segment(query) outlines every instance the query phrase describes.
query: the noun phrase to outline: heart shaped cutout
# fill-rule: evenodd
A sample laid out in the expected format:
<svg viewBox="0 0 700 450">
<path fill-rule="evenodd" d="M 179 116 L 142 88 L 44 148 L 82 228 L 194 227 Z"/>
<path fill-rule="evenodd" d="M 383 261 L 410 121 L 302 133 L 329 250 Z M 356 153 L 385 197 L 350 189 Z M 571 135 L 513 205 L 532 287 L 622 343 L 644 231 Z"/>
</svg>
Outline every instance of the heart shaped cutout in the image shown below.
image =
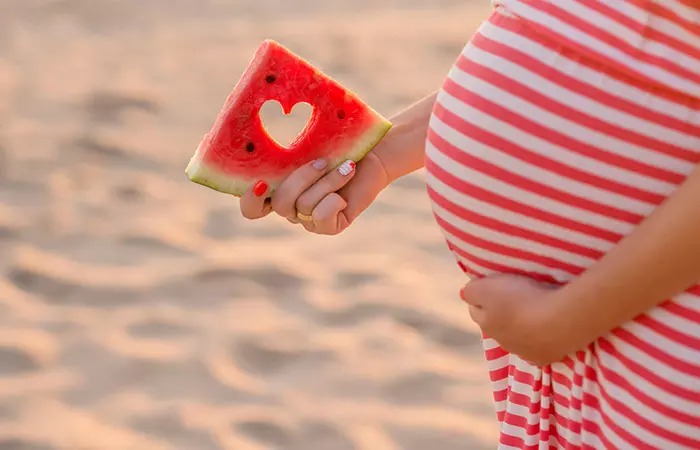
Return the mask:
<svg viewBox="0 0 700 450">
<path fill-rule="evenodd" d="M 288 148 L 292 143 L 303 131 L 308 124 L 312 116 L 313 108 L 310 104 L 301 102 L 294 106 L 289 114 L 284 114 L 282 106 L 277 100 L 269 100 L 262 105 L 259 113 L 263 127 L 277 143 L 283 147 Z"/>
</svg>

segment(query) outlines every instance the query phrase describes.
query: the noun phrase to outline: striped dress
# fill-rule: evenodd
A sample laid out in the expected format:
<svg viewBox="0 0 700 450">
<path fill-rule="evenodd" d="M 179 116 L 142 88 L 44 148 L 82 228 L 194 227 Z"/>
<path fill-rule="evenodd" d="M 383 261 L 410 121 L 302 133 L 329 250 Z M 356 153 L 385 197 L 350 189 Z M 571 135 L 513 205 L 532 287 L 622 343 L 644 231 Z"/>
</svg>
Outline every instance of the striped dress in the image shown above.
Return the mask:
<svg viewBox="0 0 700 450">
<path fill-rule="evenodd" d="M 498 273 L 518 273 L 548 282 L 566 283 L 593 264 L 634 228 L 682 183 L 700 161 L 700 0 L 503 0 L 463 50 L 437 97 L 428 135 L 425 160 L 429 194 L 434 214 L 462 270 L 475 277 Z M 490 338 L 484 342 L 501 433 L 499 449 L 700 449 L 700 284 L 614 330 L 561 362 L 539 369 L 504 351 Z"/>
</svg>

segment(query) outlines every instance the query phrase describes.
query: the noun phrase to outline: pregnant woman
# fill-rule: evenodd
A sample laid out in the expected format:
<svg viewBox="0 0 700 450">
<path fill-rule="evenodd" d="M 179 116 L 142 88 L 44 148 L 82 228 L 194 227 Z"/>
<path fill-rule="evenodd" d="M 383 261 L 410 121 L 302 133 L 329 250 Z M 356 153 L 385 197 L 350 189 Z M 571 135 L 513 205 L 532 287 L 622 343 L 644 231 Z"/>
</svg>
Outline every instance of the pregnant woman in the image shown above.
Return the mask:
<svg viewBox="0 0 700 450">
<path fill-rule="evenodd" d="M 700 2 L 691 0 L 502 0 L 459 56 L 442 89 L 393 118 L 395 127 L 363 161 L 330 171 L 322 160 L 297 170 L 269 199 L 262 181 L 241 199 L 242 214 L 253 220 L 275 212 L 317 234 L 336 234 L 344 230 L 394 180 L 425 165 L 434 214 L 459 265 L 472 280 L 461 291 L 473 319 L 481 326 L 500 427 L 500 449 L 700 449 L 700 146 Z"/>
</svg>

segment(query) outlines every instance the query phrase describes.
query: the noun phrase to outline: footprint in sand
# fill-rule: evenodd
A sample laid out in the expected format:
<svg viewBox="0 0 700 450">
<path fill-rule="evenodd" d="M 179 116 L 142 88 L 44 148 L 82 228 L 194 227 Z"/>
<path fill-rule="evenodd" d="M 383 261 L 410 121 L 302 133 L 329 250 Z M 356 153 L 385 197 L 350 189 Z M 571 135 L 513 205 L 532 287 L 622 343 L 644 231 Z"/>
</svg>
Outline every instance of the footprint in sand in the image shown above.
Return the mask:
<svg viewBox="0 0 700 450">
<path fill-rule="evenodd" d="M 137 186 L 125 185 L 114 187 L 114 193 L 115 197 L 122 201 L 130 203 L 134 203 L 139 201 L 143 199 L 145 195 L 143 190 Z"/>
<path fill-rule="evenodd" d="M 487 446 L 476 440 L 468 433 L 455 432 L 415 427 L 386 426 L 387 433 L 394 441 L 401 450 L 424 450 L 429 449 L 452 450 L 493 450 L 493 445 Z"/>
<path fill-rule="evenodd" d="M 33 443 L 28 441 L 17 439 L 0 439 L 0 450 L 57 450 L 57 448 L 52 446 L 48 446 L 43 444 Z"/>
<path fill-rule="evenodd" d="M 453 386 L 460 385 L 461 381 L 433 372 L 424 372 L 420 373 L 409 374 L 395 379 L 388 383 L 383 389 L 386 398 L 396 404 L 413 404 L 411 405 L 424 404 L 428 405 L 437 404 L 444 404 L 448 402 L 446 395 L 446 391 Z"/>
<path fill-rule="evenodd" d="M 335 281 L 335 287 L 338 289 L 352 289 L 364 286 L 365 285 L 378 283 L 381 278 L 381 275 L 375 272 L 349 271 L 340 271 L 336 274 Z"/>
<path fill-rule="evenodd" d="M 19 230 L 13 227 L 4 224 L 0 224 L 0 242 L 4 241 L 8 241 L 15 240 L 19 236 L 20 232 Z"/>
<path fill-rule="evenodd" d="M 273 266 L 243 270 L 240 272 L 245 278 L 258 284 L 275 293 L 283 293 L 287 294 L 291 290 L 296 290 L 302 287 L 305 281 L 300 276 Z"/>
<path fill-rule="evenodd" d="M 153 339 L 164 339 L 164 340 L 176 338 L 184 336 L 188 334 L 192 331 L 192 328 L 179 324 L 155 319 L 157 320 L 148 320 L 133 324 L 128 327 L 127 332 L 134 337 L 138 338 Z"/>
<path fill-rule="evenodd" d="M 328 312 L 323 315 L 321 321 L 324 325 L 336 327 L 343 326 L 355 326 L 363 322 L 380 317 L 390 318 L 399 324 L 414 330 L 424 337 L 451 351 L 462 353 L 476 349 L 480 349 L 481 339 L 479 335 L 471 331 L 454 326 L 444 322 L 437 318 L 409 308 L 404 308 L 378 303 L 368 303 L 354 304 L 344 310 Z"/>
<path fill-rule="evenodd" d="M 219 450 L 223 448 L 218 443 L 215 436 L 203 430 L 188 428 L 182 419 L 181 416 L 174 412 L 162 412 L 147 416 L 141 416 L 131 421 L 132 426 L 139 432 L 153 436 L 173 446 L 173 448 L 180 450 Z"/>
<path fill-rule="evenodd" d="M 294 450 L 320 449 L 329 450 L 356 450 L 356 445 L 337 428 L 327 423 L 316 422 L 306 424 L 303 426 Z"/>
<path fill-rule="evenodd" d="M 21 348 L 4 346 L 0 346 L 0 376 L 12 376 L 38 370 L 40 368 L 40 364 L 25 350 Z"/>
<path fill-rule="evenodd" d="M 232 404 L 244 402 L 262 401 L 259 397 L 227 385 L 216 377 L 209 366 L 199 359 L 185 358 L 175 361 L 160 361 L 149 359 L 131 357 L 104 347 L 87 339 L 65 348 L 59 362 L 61 366 L 74 370 L 90 381 L 65 392 L 62 399 L 71 405 L 81 407 L 90 406 L 120 391 L 136 388 L 157 401 L 194 401 L 215 404 Z"/>
<path fill-rule="evenodd" d="M 258 341 L 253 338 L 245 338 L 237 341 L 234 345 L 232 351 L 232 357 L 239 366 L 258 375 L 269 376 L 294 369 L 298 369 L 302 366 L 312 368 L 317 372 L 320 368 L 334 360 L 334 355 L 330 352 L 305 348 L 286 348 Z"/>
<path fill-rule="evenodd" d="M 9 270 L 8 279 L 20 289 L 38 296 L 48 303 L 53 304 L 80 306 L 89 306 L 98 308 L 126 306 L 140 303 L 138 292 L 116 288 L 98 288 L 82 286 L 60 280 L 33 270 L 14 267 Z"/>
<path fill-rule="evenodd" d="M 383 304 L 366 302 L 352 305 L 345 309 L 337 311 L 326 312 L 321 320 L 324 325 L 336 327 L 343 326 L 356 326 L 366 321 L 379 317 L 392 317 L 396 314 L 402 311 L 402 309 Z"/>
<path fill-rule="evenodd" d="M 50 277 L 34 271 L 21 268 L 11 267 L 8 272 L 8 279 L 17 287 L 27 292 L 40 295 L 64 295 L 77 287 L 70 284 L 61 282 Z"/>
<path fill-rule="evenodd" d="M 405 309 L 399 314 L 394 316 L 394 319 L 401 324 L 413 329 L 426 338 L 444 347 L 448 350 L 463 353 L 480 348 L 481 343 L 481 339 L 480 335 L 472 331 L 460 328 L 444 322 L 437 318 L 418 311 Z"/>
<path fill-rule="evenodd" d="M 246 421 L 234 424 L 233 428 L 238 432 L 245 436 L 254 440 L 263 445 L 269 449 L 288 449 L 293 438 L 291 432 L 280 426 L 269 421 L 256 420 Z"/>
<path fill-rule="evenodd" d="M 112 92 L 94 92 L 84 106 L 84 108 L 90 119 L 97 122 L 110 123 L 120 122 L 123 114 L 130 110 L 140 111 L 151 114 L 157 114 L 160 109 L 159 105 L 154 101 L 144 97 L 140 97 L 132 95 L 128 95 Z"/>
<path fill-rule="evenodd" d="M 71 143 L 71 147 L 79 152 L 75 156 L 79 158 L 86 158 L 96 159 L 105 164 L 109 164 L 112 168 L 121 165 L 126 166 L 133 171 L 134 169 L 147 170 L 153 172 L 161 172 L 163 168 L 162 165 L 151 159 L 135 154 L 124 148 L 96 135 L 88 134 L 76 137 Z"/>
<path fill-rule="evenodd" d="M 188 276 L 167 281 L 151 291 L 149 298 L 152 302 L 161 299 L 171 305 L 175 305 L 187 308 L 214 308 L 245 297 L 250 286 L 241 271 L 235 268 L 206 268 L 195 272 Z"/>
<path fill-rule="evenodd" d="M 305 423 L 297 429 L 286 429 L 274 423 L 265 421 L 247 421 L 234 424 L 234 429 L 245 436 L 258 442 L 270 450 L 310 450 L 314 449 L 325 450 L 357 450 L 355 443 L 335 427 L 329 424 L 320 422 L 313 422 Z"/>
<path fill-rule="evenodd" d="M 144 255 L 159 256 L 165 258 L 184 256 L 192 255 L 190 251 L 170 244 L 156 236 L 140 236 L 136 235 L 132 236 L 127 235 L 120 238 L 118 242 L 122 248 L 121 251 L 136 250 Z"/>
</svg>

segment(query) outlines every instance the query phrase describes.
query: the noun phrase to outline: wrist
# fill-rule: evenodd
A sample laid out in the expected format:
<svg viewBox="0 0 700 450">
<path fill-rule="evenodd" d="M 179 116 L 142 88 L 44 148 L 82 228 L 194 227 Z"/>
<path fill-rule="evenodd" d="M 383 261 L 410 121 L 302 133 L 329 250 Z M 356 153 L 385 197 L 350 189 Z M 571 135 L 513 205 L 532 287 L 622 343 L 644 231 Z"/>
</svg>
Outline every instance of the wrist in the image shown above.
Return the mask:
<svg viewBox="0 0 700 450">
<path fill-rule="evenodd" d="M 406 159 L 420 152 L 416 140 L 411 138 L 411 130 L 409 124 L 399 122 L 394 124 L 384 138 L 375 148 L 374 152 L 383 169 L 386 179 L 387 185 L 392 183 L 398 179 L 422 167 L 414 156 L 415 161 L 412 164 Z"/>
<path fill-rule="evenodd" d="M 389 184 L 398 179 L 423 167 L 426 141 L 430 117 L 437 94 L 431 94 L 398 114 L 391 118 L 392 127 L 378 144 L 373 151 L 378 158 L 384 169 Z"/>
<path fill-rule="evenodd" d="M 384 188 L 397 179 L 392 175 L 396 172 L 395 165 L 395 158 L 393 154 L 394 152 L 392 148 L 394 137 L 397 131 L 397 125 L 393 124 L 391 129 L 387 133 L 382 140 L 377 144 L 372 152 L 376 158 L 382 170 Z"/>
<path fill-rule="evenodd" d="M 562 343 L 566 348 L 568 354 L 582 349 L 610 330 L 601 327 L 601 316 L 605 313 L 593 311 L 586 307 L 590 304 L 585 297 L 581 297 L 576 293 L 564 286 L 552 292 L 551 307 L 547 313 L 547 319 L 555 334 L 562 339 Z"/>
</svg>

